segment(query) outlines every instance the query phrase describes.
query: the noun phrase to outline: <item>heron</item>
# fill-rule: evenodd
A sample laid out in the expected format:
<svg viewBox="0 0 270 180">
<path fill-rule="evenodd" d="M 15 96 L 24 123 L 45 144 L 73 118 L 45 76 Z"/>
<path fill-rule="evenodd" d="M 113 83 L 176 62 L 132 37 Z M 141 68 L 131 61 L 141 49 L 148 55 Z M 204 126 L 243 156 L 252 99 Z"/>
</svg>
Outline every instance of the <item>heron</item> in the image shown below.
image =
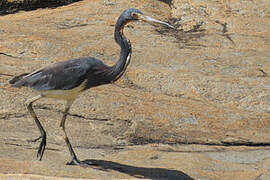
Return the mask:
<svg viewBox="0 0 270 180">
<path fill-rule="evenodd" d="M 123 32 L 125 25 L 133 21 L 141 21 L 151 23 L 156 23 L 164 25 L 168 27 L 173 28 L 170 24 L 145 15 L 142 11 L 134 8 L 130 8 L 122 12 L 115 25 L 114 38 L 116 42 L 120 47 L 120 58 L 114 65 L 110 66 L 103 63 L 104 62 L 93 57 L 85 57 L 63 61 L 45 67 L 29 73 L 24 73 L 15 77 L 9 81 L 12 87 L 20 88 L 23 87 L 28 87 L 34 89 L 39 94 L 26 101 L 26 105 L 28 110 L 35 122 L 40 132 L 40 136 L 32 141 L 41 140 L 37 153 L 37 157 L 41 162 L 46 146 L 46 133 L 32 106 L 34 102 L 42 98 L 52 98 L 66 101 L 66 104 L 60 124 L 60 128 L 62 129 L 64 135 L 64 139 L 70 153 L 71 161 L 66 164 L 71 165 L 77 165 L 81 166 L 90 165 L 92 162 L 83 162 L 78 159 L 73 149 L 66 132 L 65 124 L 68 113 L 75 99 L 84 91 L 90 88 L 115 82 L 123 75 L 129 65 L 132 52 L 131 42 L 126 38 Z"/>
</svg>

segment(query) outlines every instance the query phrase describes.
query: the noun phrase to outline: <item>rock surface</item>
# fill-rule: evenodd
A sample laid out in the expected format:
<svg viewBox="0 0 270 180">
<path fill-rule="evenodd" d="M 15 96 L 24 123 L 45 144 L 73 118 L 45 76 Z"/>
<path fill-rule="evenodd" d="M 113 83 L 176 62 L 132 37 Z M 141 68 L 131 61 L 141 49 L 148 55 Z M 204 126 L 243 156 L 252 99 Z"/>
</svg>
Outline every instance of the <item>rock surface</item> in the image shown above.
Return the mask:
<svg viewBox="0 0 270 180">
<path fill-rule="evenodd" d="M 152 1 L 148 0 L 124 1 L 86 0 L 55 8 L 38 9 L 33 11 L 24 11 L 0 17 L 0 99 L 0 174 L 0 178 L 35 178 L 54 179 L 53 177 L 72 177 L 105 179 L 114 178 L 179 179 L 252 179 L 270 179 L 270 80 L 269 76 L 270 70 L 270 2 L 266 0 L 256 1 L 200 1 L 194 0 Z M 91 89 L 80 96 L 75 102 L 68 117 L 66 128 L 76 152 L 82 160 L 92 159 L 98 166 L 91 168 L 83 168 L 63 165 L 69 160 L 69 154 L 59 129 L 59 125 L 64 102 L 47 99 L 38 101 L 34 107 L 48 134 L 48 145 L 41 163 L 34 158 L 39 143 L 30 143 L 26 140 L 37 138 L 39 133 L 23 102 L 36 94 L 32 90 L 10 88 L 8 81 L 10 76 L 31 71 L 50 64 L 68 59 L 86 56 L 96 57 L 111 65 L 117 61 L 119 54 L 119 48 L 113 39 L 114 23 L 121 12 L 128 7 L 137 7 L 146 14 L 173 24 L 178 30 L 172 30 L 143 23 L 132 23 L 126 27 L 125 34 L 131 40 L 133 47 L 133 54 L 131 62 L 124 77 L 115 84 Z"/>
</svg>

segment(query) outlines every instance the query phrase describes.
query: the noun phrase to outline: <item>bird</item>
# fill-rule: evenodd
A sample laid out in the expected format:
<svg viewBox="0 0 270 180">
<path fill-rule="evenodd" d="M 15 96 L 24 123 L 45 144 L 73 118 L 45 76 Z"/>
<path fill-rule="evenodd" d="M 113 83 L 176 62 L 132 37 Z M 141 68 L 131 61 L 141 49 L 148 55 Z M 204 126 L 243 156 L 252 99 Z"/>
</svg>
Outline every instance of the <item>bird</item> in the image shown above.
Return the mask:
<svg viewBox="0 0 270 180">
<path fill-rule="evenodd" d="M 65 128 L 65 124 L 67 116 L 72 104 L 79 95 L 86 90 L 94 87 L 112 83 L 118 80 L 125 72 L 130 62 L 132 51 L 131 43 L 126 37 L 123 32 L 125 25 L 131 22 L 138 21 L 161 24 L 171 28 L 175 28 L 167 23 L 147 16 L 140 10 L 134 8 L 130 8 L 123 11 L 119 17 L 115 25 L 114 38 L 116 42 L 120 47 L 120 58 L 114 65 L 110 66 L 105 64 L 100 60 L 93 57 L 84 57 L 58 62 L 29 73 L 24 73 L 15 77 L 9 81 L 12 87 L 20 88 L 23 87 L 27 87 L 35 90 L 39 94 L 26 101 L 27 109 L 34 120 L 40 132 L 40 136 L 32 141 L 34 142 L 41 139 L 37 154 L 37 158 L 41 161 L 45 150 L 47 139 L 47 135 L 32 106 L 34 102 L 42 98 L 51 98 L 61 100 L 65 100 L 66 104 L 60 124 L 60 128 L 62 129 L 64 135 L 64 139 L 71 156 L 71 161 L 66 164 L 71 165 L 87 166 L 93 164 L 90 162 L 83 162 L 78 159 L 73 149 L 66 132 Z"/>
</svg>

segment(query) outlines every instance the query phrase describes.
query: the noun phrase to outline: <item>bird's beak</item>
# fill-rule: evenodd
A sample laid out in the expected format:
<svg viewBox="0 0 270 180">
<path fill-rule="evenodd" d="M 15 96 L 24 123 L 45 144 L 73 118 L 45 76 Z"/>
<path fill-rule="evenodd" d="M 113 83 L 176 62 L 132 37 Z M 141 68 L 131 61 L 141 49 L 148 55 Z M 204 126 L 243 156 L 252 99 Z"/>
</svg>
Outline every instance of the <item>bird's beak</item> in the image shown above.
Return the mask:
<svg viewBox="0 0 270 180">
<path fill-rule="evenodd" d="M 176 28 L 171 25 L 167 23 L 153 18 L 148 16 L 142 15 L 140 14 L 138 17 L 138 19 L 149 23 L 156 23 L 164 25 L 174 29 Z"/>
</svg>

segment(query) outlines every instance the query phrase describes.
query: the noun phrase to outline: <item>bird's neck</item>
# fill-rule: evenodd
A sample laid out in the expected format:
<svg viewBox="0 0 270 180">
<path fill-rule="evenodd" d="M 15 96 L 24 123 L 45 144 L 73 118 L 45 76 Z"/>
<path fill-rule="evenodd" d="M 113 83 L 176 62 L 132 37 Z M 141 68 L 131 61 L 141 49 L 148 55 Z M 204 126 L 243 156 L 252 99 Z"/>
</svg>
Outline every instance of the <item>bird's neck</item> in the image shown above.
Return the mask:
<svg viewBox="0 0 270 180">
<path fill-rule="evenodd" d="M 114 34 L 115 40 L 120 47 L 121 49 L 120 57 L 116 64 L 111 67 L 112 73 L 112 82 L 113 82 L 119 79 L 124 73 L 126 69 L 129 64 L 132 52 L 130 41 L 124 36 L 123 31 L 125 24 L 127 24 L 127 22 L 122 22 L 122 23 L 118 21 L 115 27 L 115 32 Z"/>
</svg>

